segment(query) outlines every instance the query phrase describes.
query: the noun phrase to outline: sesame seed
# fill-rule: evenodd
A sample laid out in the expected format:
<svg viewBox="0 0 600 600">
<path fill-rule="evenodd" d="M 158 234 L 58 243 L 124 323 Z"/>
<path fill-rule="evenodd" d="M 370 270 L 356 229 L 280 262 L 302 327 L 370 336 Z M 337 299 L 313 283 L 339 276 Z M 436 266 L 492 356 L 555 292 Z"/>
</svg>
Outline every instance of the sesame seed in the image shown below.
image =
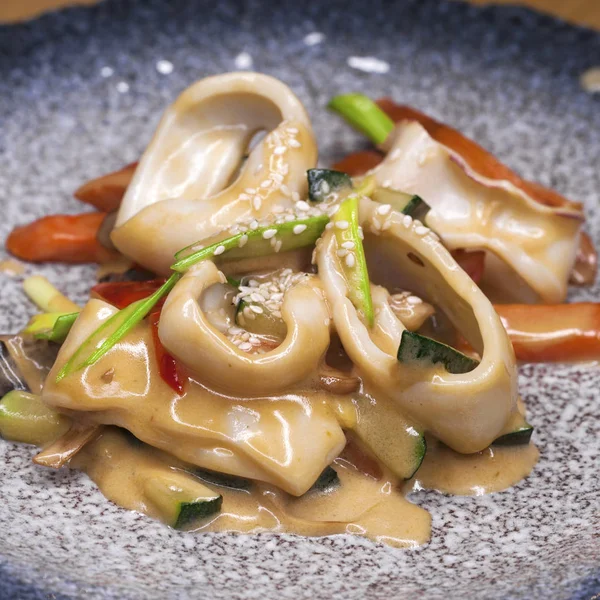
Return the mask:
<svg viewBox="0 0 600 600">
<path fill-rule="evenodd" d="M 249 226 L 251 230 L 256 230 L 258 227 L 259 226 L 258 221 L 254 220 L 250 223 L 250 225 Z"/>
<path fill-rule="evenodd" d="M 360 239 L 363 240 L 364 240 L 364 234 L 363 230 L 361 226 L 359 226 L 358 229 L 358 234 Z"/>
<path fill-rule="evenodd" d="M 295 135 L 299 133 L 299 131 L 298 129 L 294 127 L 291 127 L 286 129 L 286 132 L 290 134 Z"/>
<path fill-rule="evenodd" d="M 278 240 L 275 245 L 275 252 L 277 253 L 281 250 L 282 244 L 283 243 L 282 240 Z"/>
<path fill-rule="evenodd" d="M 355 245 L 355 243 L 351 241 L 347 241 L 342 243 L 342 248 L 344 248 L 349 250 L 354 249 Z"/>
<path fill-rule="evenodd" d="M 402 154 L 402 150 L 400 148 L 396 148 L 390 153 L 389 158 L 392 160 L 397 160 L 400 156 Z"/>
<path fill-rule="evenodd" d="M 241 236 L 238 242 L 238 247 L 240 248 L 244 247 L 248 240 L 249 239 L 247 234 L 245 234 Z"/>
<path fill-rule="evenodd" d="M 409 215 L 405 215 L 403 218 L 403 225 L 406 227 L 410 227 L 412 223 L 412 217 Z"/>
<path fill-rule="evenodd" d="M 281 155 L 285 153 L 287 149 L 286 148 L 285 146 L 277 146 L 273 151 L 275 155 Z"/>
<path fill-rule="evenodd" d="M 248 341 L 252 344 L 255 345 L 260 345 L 261 343 L 260 339 L 255 336 L 250 336 Z"/>
<path fill-rule="evenodd" d="M 239 349 L 244 351 L 248 351 L 252 349 L 252 344 L 248 342 L 244 342 L 239 345 Z"/>
<path fill-rule="evenodd" d="M 263 308 L 257 305 L 253 305 L 255 304 L 251 305 L 250 304 L 250 308 L 254 313 L 259 314 L 263 314 L 264 312 Z"/>
<path fill-rule="evenodd" d="M 260 210 L 262 203 L 262 199 L 260 196 L 256 195 L 253 199 L 253 206 L 256 211 Z"/>
<path fill-rule="evenodd" d="M 268 229 L 263 232 L 262 237 L 265 239 L 270 239 L 274 237 L 277 233 L 277 229 Z"/>
<path fill-rule="evenodd" d="M 386 231 L 391 228 L 392 223 L 388 220 L 386 220 L 382 225 L 381 229 L 382 231 Z"/>
<path fill-rule="evenodd" d="M 298 201 L 297 201 L 295 205 L 297 210 L 302 211 L 306 211 L 310 210 L 310 206 L 306 201 L 300 200 Z"/>
<path fill-rule="evenodd" d="M 423 302 L 422 299 L 416 296 L 409 296 L 406 300 L 407 303 L 411 305 L 418 305 L 422 303 Z"/>
<path fill-rule="evenodd" d="M 382 187 L 388 188 L 391 187 L 392 183 L 393 182 L 389 179 L 387 179 L 382 182 Z"/>
<path fill-rule="evenodd" d="M 293 227 L 293 233 L 296 235 L 298 235 L 305 231 L 307 229 L 307 225 L 305 224 L 299 224 Z"/>
<path fill-rule="evenodd" d="M 380 215 L 386 215 L 390 212 L 391 208 L 391 205 L 387 204 L 383 204 L 377 208 L 377 213 Z"/>
<path fill-rule="evenodd" d="M 248 194 L 242 193 L 238 196 L 239 201 L 240 200 L 245 201 L 250 200 L 251 197 Z"/>
<path fill-rule="evenodd" d="M 232 326 L 228 328 L 227 333 L 232 336 L 237 335 L 243 333 L 243 329 L 235 326 Z"/>
<path fill-rule="evenodd" d="M 272 185 L 272 181 L 268 179 L 263 181 L 262 181 L 260 185 L 261 188 L 267 188 L 271 186 Z"/>
<path fill-rule="evenodd" d="M 350 253 L 349 252 L 345 258 L 345 263 L 347 267 L 351 268 L 355 266 L 355 259 L 354 254 Z"/>
<path fill-rule="evenodd" d="M 276 214 L 280 214 L 284 212 L 285 209 L 281 206 L 280 205 L 276 205 L 272 208 L 272 212 Z"/>
<path fill-rule="evenodd" d="M 292 200 L 297 203 L 299 200 L 300 202 L 300 196 L 298 192 L 297 191 L 293 191 L 292 194 Z"/>
<path fill-rule="evenodd" d="M 372 222 L 372 230 L 376 231 L 377 232 L 381 231 L 382 225 L 378 220 L 374 219 Z"/>
<path fill-rule="evenodd" d="M 349 225 L 348 221 L 344 220 L 340 220 L 340 221 L 335 222 L 335 227 L 341 230 L 345 230 L 348 229 Z"/>
<path fill-rule="evenodd" d="M 429 233 L 430 237 L 435 241 L 439 242 L 440 241 L 440 237 L 434 232 L 430 230 Z"/>
<path fill-rule="evenodd" d="M 225 252 L 225 247 L 224 245 L 220 245 L 214 250 L 213 255 L 215 256 L 220 255 Z"/>
<path fill-rule="evenodd" d="M 250 279 L 248 283 L 249 287 L 253 288 L 254 287 L 258 287 L 259 284 L 257 280 L 253 279 Z"/>
<path fill-rule="evenodd" d="M 346 249 L 338 249 L 337 252 L 337 256 L 342 257 L 346 256 L 348 254 L 348 250 Z"/>
<path fill-rule="evenodd" d="M 328 230 L 332 229 L 334 227 L 334 223 L 332 222 L 328 222 L 325 227 Z"/>
<path fill-rule="evenodd" d="M 256 193 L 256 189 L 254 188 L 247 188 L 243 191 L 246 193 L 250 195 L 254 195 Z"/>
<path fill-rule="evenodd" d="M 422 236 L 426 235 L 429 231 L 429 229 L 427 227 L 423 226 L 419 226 L 415 228 L 415 233 L 420 236 Z"/>
<path fill-rule="evenodd" d="M 287 185 L 283 184 L 282 184 L 279 189 L 284 195 L 289 197 L 292 194 Z"/>
<path fill-rule="evenodd" d="M 291 139 L 288 141 L 288 145 L 293 148 L 299 148 L 301 147 L 301 143 L 297 140 L 293 139 Z"/>
</svg>

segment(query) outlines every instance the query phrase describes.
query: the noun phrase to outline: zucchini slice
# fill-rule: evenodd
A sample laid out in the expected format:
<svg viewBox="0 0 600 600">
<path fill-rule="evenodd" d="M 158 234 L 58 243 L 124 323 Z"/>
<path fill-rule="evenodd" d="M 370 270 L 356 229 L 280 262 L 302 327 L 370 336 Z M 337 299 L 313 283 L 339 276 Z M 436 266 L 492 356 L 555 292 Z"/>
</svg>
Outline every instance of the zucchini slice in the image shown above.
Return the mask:
<svg viewBox="0 0 600 600">
<path fill-rule="evenodd" d="M 516 413 L 514 417 L 510 420 L 504 433 L 497 438 L 492 444 L 500 446 L 525 445 L 529 444 L 534 428 L 525 419 L 520 413 Z"/>
<path fill-rule="evenodd" d="M 313 168 L 307 171 L 308 187 L 308 195 L 310 200 L 317 203 L 325 200 L 329 194 L 336 192 L 343 188 L 352 189 L 353 185 L 350 176 L 343 172 L 334 170 Z"/>
<path fill-rule="evenodd" d="M 241 477 L 200 468 L 194 466 L 193 474 L 197 477 L 210 485 L 214 485 L 235 490 L 242 490 L 246 491 L 252 488 L 252 481 Z"/>
<path fill-rule="evenodd" d="M 272 337 L 277 340 L 282 340 L 286 337 L 287 329 L 285 323 L 281 317 L 277 317 L 262 304 L 257 304 L 262 308 L 262 313 L 256 313 L 251 309 L 251 305 L 241 299 L 236 306 L 235 321 L 236 325 L 243 328 L 250 333 L 256 335 Z"/>
<path fill-rule="evenodd" d="M 144 491 L 146 496 L 158 511 L 164 521 L 170 526 L 176 529 L 182 529 L 197 521 L 204 519 L 220 511 L 222 504 L 222 496 L 206 487 L 192 476 L 186 473 L 175 471 L 168 472 L 165 470 L 160 476 L 148 477 L 144 482 Z"/>
<path fill-rule="evenodd" d="M 341 485 L 341 483 L 338 474 L 334 468 L 330 466 L 327 466 L 320 475 L 310 489 L 305 493 L 311 493 L 315 492 L 322 493 L 329 493 Z"/>
<path fill-rule="evenodd" d="M 416 363 L 420 366 L 426 367 L 430 367 L 437 364 L 442 364 L 447 371 L 452 374 L 460 374 L 470 372 L 478 366 L 479 362 L 465 355 L 453 348 L 447 345 L 417 333 L 404 330 L 402 334 L 401 342 L 398 351 L 397 357 L 400 362 L 409 364 Z"/>
<path fill-rule="evenodd" d="M 379 203 L 391 205 L 392 209 L 410 216 L 414 219 L 426 224 L 426 218 L 431 208 L 420 196 L 388 188 L 377 187 L 373 193 L 372 199 Z"/>
<path fill-rule="evenodd" d="M 39 396 L 20 390 L 13 390 L 6 394 L 0 401 L 0 437 L 13 441 L 42 446 L 57 439 L 67 432 L 71 426 L 71 419 L 57 412 L 44 404 Z"/>
<path fill-rule="evenodd" d="M 79 315 L 79 312 L 71 313 L 42 313 L 33 317 L 23 332 L 31 334 L 37 339 L 47 340 L 55 343 L 62 344 L 66 338 L 72 326 Z"/>
</svg>

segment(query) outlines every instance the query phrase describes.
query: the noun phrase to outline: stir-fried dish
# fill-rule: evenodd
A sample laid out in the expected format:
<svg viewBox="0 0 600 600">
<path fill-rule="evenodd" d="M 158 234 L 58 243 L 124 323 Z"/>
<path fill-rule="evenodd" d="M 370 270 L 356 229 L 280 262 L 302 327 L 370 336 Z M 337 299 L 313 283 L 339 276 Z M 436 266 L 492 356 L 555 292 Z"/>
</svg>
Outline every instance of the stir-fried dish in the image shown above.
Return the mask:
<svg viewBox="0 0 600 600">
<path fill-rule="evenodd" d="M 261 74 L 231 73 L 193 83 L 166 111 L 140 162 L 85 184 L 75 195 L 98 210 L 82 214 L 49 216 L 14 230 L 6 241 L 8 250 L 25 261 L 102 262 L 101 276 L 84 307 L 76 306 L 40 276 L 25 280 L 25 291 L 42 309 L 19 334 L 2 337 L 0 435 L 42 447 L 33 462 L 53 469 L 66 465 L 86 472 L 109 500 L 178 528 L 215 531 L 274 531 L 313 535 L 352 533 L 397 546 L 419 545 L 430 539 L 430 515 L 405 497 L 425 488 L 452 494 L 482 494 L 508 488 L 529 474 L 538 458 L 517 386 L 517 361 L 590 360 L 600 356 L 599 313 L 596 304 L 565 304 L 568 283 L 591 284 L 596 272 L 596 251 L 582 231 L 583 207 L 518 176 L 461 133 L 413 109 L 352 94 L 338 96 L 328 105 L 377 144 L 375 149 L 348 156 L 331 170 L 317 165 L 317 146 L 310 120 L 300 101 L 283 83 Z"/>
</svg>

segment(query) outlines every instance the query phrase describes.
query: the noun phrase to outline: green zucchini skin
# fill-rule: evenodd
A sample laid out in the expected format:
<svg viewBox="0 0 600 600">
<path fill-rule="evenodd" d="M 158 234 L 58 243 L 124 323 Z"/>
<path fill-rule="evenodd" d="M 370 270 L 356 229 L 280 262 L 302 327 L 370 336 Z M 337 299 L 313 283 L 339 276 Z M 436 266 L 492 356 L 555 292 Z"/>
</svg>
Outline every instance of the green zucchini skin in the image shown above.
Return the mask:
<svg viewBox="0 0 600 600">
<path fill-rule="evenodd" d="M 417 439 L 415 447 L 415 452 L 414 456 L 415 460 L 415 464 L 413 472 L 409 476 L 405 477 L 405 480 L 410 480 L 417 472 L 420 468 L 422 464 L 426 454 L 427 450 L 427 444 L 425 436 L 422 433 Z"/>
<path fill-rule="evenodd" d="M 332 491 L 341 485 L 339 477 L 337 473 L 333 467 L 327 466 L 317 479 L 313 485 L 307 493 L 317 492 L 322 493 L 327 493 Z"/>
<path fill-rule="evenodd" d="M 504 446 L 525 445 L 529 444 L 534 428 L 524 421 L 524 424 L 513 431 L 502 435 L 493 442 L 492 445 L 499 446 Z"/>
<path fill-rule="evenodd" d="M 252 485 L 252 481 L 241 477 L 217 472 L 206 469 L 195 467 L 191 473 L 206 483 L 235 490 L 241 490 L 246 491 L 251 489 Z"/>
<path fill-rule="evenodd" d="M 441 363 L 448 372 L 452 374 L 458 374 L 470 372 L 478 366 L 479 362 L 467 356 L 447 345 L 422 335 L 404 329 L 402 336 L 397 356 L 399 362 L 408 363 L 419 363 L 423 366 L 439 364 Z"/>
<path fill-rule="evenodd" d="M 221 509 L 223 499 L 221 495 L 215 498 L 194 502 L 181 502 L 179 505 L 179 510 L 176 521 L 174 525 L 174 529 L 183 529 L 195 521 L 204 519 L 214 514 L 218 513 Z"/>
<path fill-rule="evenodd" d="M 329 194 L 343 188 L 347 188 L 351 189 L 353 186 L 350 176 L 343 172 L 327 169 L 320 169 L 316 168 L 307 170 L 308 188 L 308 193 L 310 201 L 318 203 L 324 201 Z"/>
<path fill-rule="evenodd" d="M 421 221 L 422 223 L 426 223 L 426 218 L 431 208 L 421 197 L 417 195 L 413 195 L 401 212 L 406 215 L 410 215 L 413 219 Z"/>
</svg>

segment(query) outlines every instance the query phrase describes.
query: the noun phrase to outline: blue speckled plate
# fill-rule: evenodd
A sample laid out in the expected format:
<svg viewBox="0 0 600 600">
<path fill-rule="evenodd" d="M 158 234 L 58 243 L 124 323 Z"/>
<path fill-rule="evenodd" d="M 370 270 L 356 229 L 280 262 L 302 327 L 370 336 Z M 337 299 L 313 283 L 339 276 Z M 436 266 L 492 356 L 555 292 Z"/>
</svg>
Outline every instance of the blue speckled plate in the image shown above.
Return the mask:
<svg viewBox="0 0 600 600">
<path fill-rule="evenodd" d="M 325 161 L 338 157 L 364 143 L 322 108 L 333 92 L 360 90 L 374 96 L 388 94 L 453 124 L 490 149 L 518 171 L 586 204 L 592 238 L 600 243 L 600 96 L 587 94 L 578 85 L 579 74 L 600 62 L 600 35 L 518 9 L 477 9 L 437 0 L 346 2 L 219 2 L 110 0 L 91 9 L 71 9 L 27 24 L 0 28 L 0 240 L 12 226 L 51 212 L 77 212 L 83 209 L 69 194 L 83 181 L 135 159 L 145 146 L 164 106 L 191 82 L 206 75 L 235 69 L 238 55 L 247 51 L 256 69 L 282 78 L 297 92 L 312 114 Z M 520 383 L 542 457 L 532 476 L 509 491 L 485 497 L 460 498 L 420 492 L 412 499 L 433 513 L 433 541 L 419 550 L 402 551 L 343 536 L 315 539 L 280 536 L 191 535 L 174 532 L 138 514 L 124 511 L 106 501 L 83 475 L 66 471 L 55 473 L 31 465 L 32 448 L 0 442 L 0 595 L 1 599 L 84 598 L 343 598 L 347 600 L 403 598 L 558 599 L 587 600 L 600 591 L 599 492 L 600 421 L 598 415 L 600 372 L 596 366 L 523 366 Z M 0 290 L 0 330 L 17 330 L 34 310 L 20 289 L 20 280 L 2 275 Z M 42 266 L 26 272 L 40 271 L 77 300 L 83 300 L 94 275 L 93 267 Z M 348 65 L 349 56 L 378 57 L 377 72 L 362 72 Z M 572 299 L 598 299 L 598 288 L 573 292 Z M 305 35 L 323 32 L 321 43 L 307 45 Z"/>
</svg>

